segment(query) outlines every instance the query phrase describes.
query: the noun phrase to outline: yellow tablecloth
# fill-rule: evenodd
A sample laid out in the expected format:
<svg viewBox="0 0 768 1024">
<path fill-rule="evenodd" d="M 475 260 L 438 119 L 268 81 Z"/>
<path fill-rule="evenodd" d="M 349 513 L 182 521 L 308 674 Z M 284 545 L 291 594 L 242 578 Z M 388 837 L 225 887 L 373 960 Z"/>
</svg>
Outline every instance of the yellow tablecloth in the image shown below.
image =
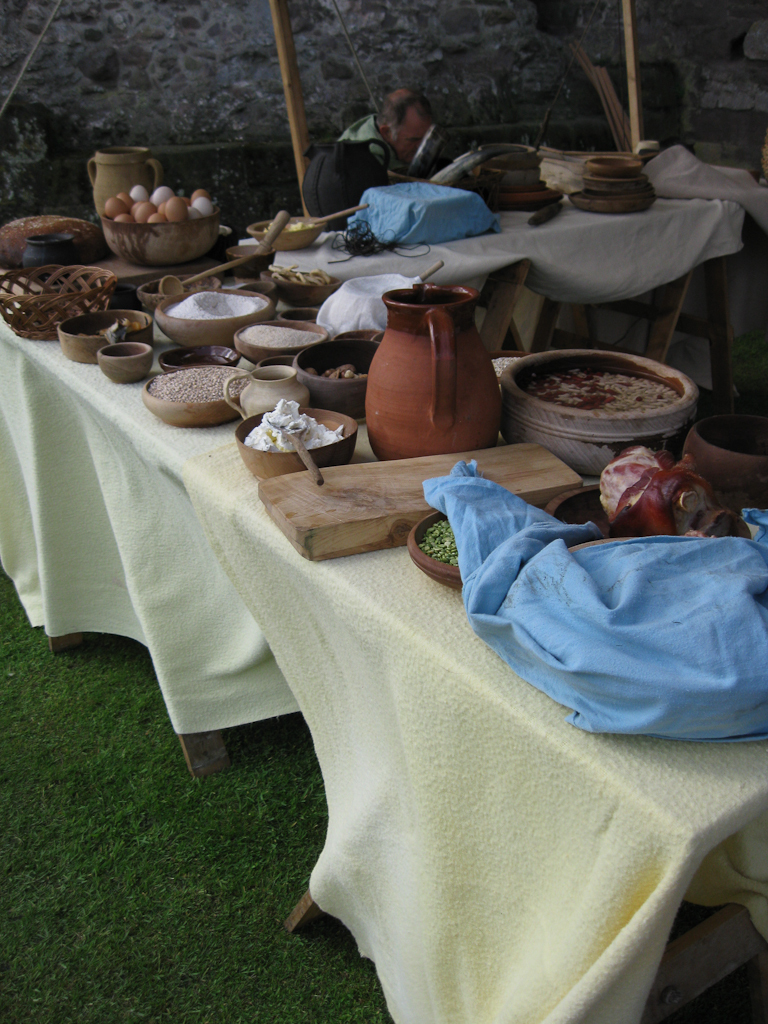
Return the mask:
<svg viewBox="0 0 768 1024">
<path fill-rule="evenodd" d="M 768 936 L 768 743 L 702 744 L 583 733 L 565 723 L 566 710 L 515 675 L 469 628 L 460 596 L 421 575 L 403 548 L 314 563 L 301 558 L 269 518 L 233 444 L 188 460 L 183 470 L 187 489 L 213 549 L 262 629 L 311 729 L 326 786 L 329 814 L 327 842 L 310 880 L 316 902 L 351 928 L 362 953 L 374 959 L 394 1021 L 403 1024 L 628 1024 L 638 1021 L 677 907 L 685 894 L 701 903 L 743 902 L 764 935 Z"/>
<path fill-rule="evenodd" d="M 66 360 L 58 343 L 22 340 L 0 322 L 0 556 L 4 569 L 13 579 L 32 625 L 44 625 L 49 636 L 85 631 L 106 632 L 132 637 L 148 645 L 173 727 L 177 733 L 206 732 L 297 710 L 296 704 L 257 625 L 210 550 L 184 488 L 180 470 L 188 457 L 221 445 L 233 435 L 235 424 L 197 430 L 172 428 L 153 416 L 141 402 L 141 384 L 115 385 L 97 367 Z"/>
</svg>

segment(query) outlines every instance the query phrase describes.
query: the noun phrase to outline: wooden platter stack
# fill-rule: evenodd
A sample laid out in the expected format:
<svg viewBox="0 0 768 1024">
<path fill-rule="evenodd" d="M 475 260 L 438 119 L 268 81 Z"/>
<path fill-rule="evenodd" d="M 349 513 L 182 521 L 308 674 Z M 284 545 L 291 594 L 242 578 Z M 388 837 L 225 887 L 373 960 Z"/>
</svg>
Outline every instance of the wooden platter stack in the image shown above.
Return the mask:
<svg viewBox="0 0 768 1024">
<path fill-rule="evenodd" d="M 644 211 L 655 201 L 656 194 L 646 175 L 642 174 L 642 161 L 635 157 L 618 155 L 614 157 L 602 157 L 586 161 L 583 179 L 584 189 L 570 196 L 571 201 L 577 208 L 591 212 L 606 213 L 626 213 Z"/>
<path fill-rule="evenodd" d="M 540 173 L 541 156 L 531 147 L 520 146 L 518 152 L 503 155 L 487 161 L 483 167 L 499 175 L 498 209 L 502 211 L 534 211 L 558 201 L 562 198 L 562 193 L 551 189 L 541 180 Z"/>
</svg>

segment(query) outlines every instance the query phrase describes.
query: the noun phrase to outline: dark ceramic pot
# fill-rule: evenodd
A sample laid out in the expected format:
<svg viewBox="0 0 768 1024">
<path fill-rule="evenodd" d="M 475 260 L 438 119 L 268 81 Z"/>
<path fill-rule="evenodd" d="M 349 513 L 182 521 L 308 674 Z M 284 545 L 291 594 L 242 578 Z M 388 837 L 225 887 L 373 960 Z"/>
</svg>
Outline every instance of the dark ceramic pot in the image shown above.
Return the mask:
<svg viewBox="0 0 768 1024">
<path fill-rule="evenodd" d="M 684 453 L 693 455 L 698 473 L 712 485 L 715 495 L 725 507 L 738 511 L 746 507 L 768 508 L 768 417 L 741 415 L 720 415 L 696 422 L 688 433 L 684 446 Z"/>
<path fill-rule="evenodd" d="M 108 308 L 113 308 L 135 310 L 142 310 L 142 304 L 137 294 L 137 286 L 126 282 L 118 281 L 111 299 Z"/>
<path fill-rule="evenodd" d="M 33 267 L 51 265 L 71 266 L 78 263 L 78 257 L 73 235 L 61 233 L 50 233 L 27 237 L 25 249 L 22 256 L 22 267 Z"/>
</svg>

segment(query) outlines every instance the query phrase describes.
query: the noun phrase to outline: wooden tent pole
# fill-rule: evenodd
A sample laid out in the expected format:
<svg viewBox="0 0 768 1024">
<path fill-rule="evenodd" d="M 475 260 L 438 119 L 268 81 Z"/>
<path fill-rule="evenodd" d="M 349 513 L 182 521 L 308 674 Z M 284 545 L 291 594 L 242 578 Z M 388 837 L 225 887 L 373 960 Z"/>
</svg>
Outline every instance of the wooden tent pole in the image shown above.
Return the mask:
<svg viewBox="0 0 768 1024">
<path fill-rule="evenodd" d="M 635 0 L 622 0 L 622 6 L 625 40 L 631 143 L 633 152 L 639 141 L 644 140 L 644 133 L 639 62 L 637 44 L 637 26 Z"/>
<path fill-rule="evenodd" d="M 301 189 L 307 164 L 304 154 L 309 145 L 309 141 L 303 97 L 288 7 L 287 0 L 269 0 L 291 134 L 294 157 L 299 185 Z M 304 214 L 308 214 L 302 198 Z"/>
</svg>

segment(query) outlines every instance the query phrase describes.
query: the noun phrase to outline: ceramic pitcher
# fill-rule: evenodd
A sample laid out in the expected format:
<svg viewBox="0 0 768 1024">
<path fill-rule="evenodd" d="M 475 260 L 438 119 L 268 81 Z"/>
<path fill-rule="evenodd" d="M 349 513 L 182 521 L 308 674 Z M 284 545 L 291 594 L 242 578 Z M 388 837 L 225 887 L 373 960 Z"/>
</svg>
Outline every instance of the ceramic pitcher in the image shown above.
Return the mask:
<svg viewBox="0 0 768 1024">
<path fill-rule="evenodd" d="M 296 368 L 274 365 L 256 369 L 251 372 L 241 370 L 234 373 L 224 381 L 224 397 L 228 404 L 239 411 L 243 419 L 273 410 L 280 399 L 298 402 L 299 406 L 308 406 L 310 401 L 310 393 L 307 387 L 298 381 Z M 239 396 L 239 406 L 231 397 L 230 388 L 232 381 L 249 376 L 250 382 Z"/>
<path fill-rule="evenodd" d="M 150 195 L 163 181 L 163 170 L 159 161 L 152 157 L 149 149 L 145 147 L 111 147 L 98 151 L 88 162 L 88 173 L 93 186 L 94 204 L 99 215 L 103 217 L 105 201 L 121 191 L 129 192 L 134 185 L 142 184 Z"/>
<path fill-rule="evenodd" d="M 473 450 L 495 446 L 498 438 L 501 409 L 500 389 L 489 353 L 484 347 L 474 323 L 474 312 L 479 294 L 475 289 L 461 286 L 448 287 L 427 283 L 383 294 L 388 317 L 386 331 L 370 366 L 366 395 L 366 420 L 372 449 L 379 459 L 386 460 Z"/>
</svg>

